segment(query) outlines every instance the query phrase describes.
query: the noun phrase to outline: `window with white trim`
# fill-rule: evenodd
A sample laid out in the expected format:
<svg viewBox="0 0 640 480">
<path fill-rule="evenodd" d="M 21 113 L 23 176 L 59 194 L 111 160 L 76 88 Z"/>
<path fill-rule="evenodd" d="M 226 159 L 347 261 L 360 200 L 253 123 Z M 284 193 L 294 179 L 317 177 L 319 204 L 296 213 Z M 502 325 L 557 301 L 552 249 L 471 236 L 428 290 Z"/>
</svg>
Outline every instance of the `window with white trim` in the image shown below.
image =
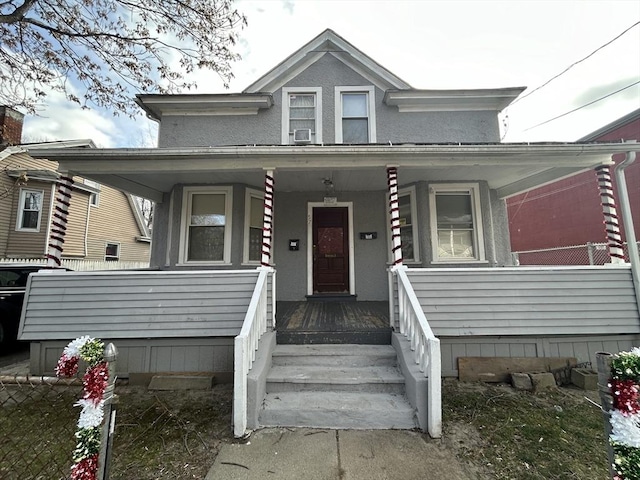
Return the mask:
<svg viewBox="0 0 640 480">
<path fill-rule="evenodd" d="M 335 108 L 336 112 L 335 125 L 335 129 L 336 143 L 357 144 L 376 143 L 375 106 L 375 91 L 373 86 L 364 87 L 358 86 L 335 86 Z"/>
<path fill-rule="evenodd" d="M 245 198 L 245 217 L 244 240 L 244 248 L 243 263 L 260 263 L 262 250 L 263 219 L 264 207 L 264 192 L 247 188 Z"/>
<path fill-rule="evenodd" d="M 287 144 L 322 143 L 322 125 L 321 121 L 322 115 L 321 87 L 316 88 L 296 87 L 286 87 L 282 89 L 282 143 Z"/>
<path fill-rule="evenodd" d="M 107 242 L 105 246 L 105 261 L 118 261 L 120 252 L 120 244 L 115 242 Z"/>
<path fill-rule="evenodd" d="M 17 215 L 16 230 L 21 231 L 39 232 L 40 228 L 44 194 L 43 190 L 22 189 L 20 191 L 18 214 Z"/>
<path fill-rule="evenodd" d="M 91 206 L 95 206 L 95 207 L 99 206 L 99 201 L 100 193 L 98 192 L 96 193 L 90 193 L 90 197 L 89 201 Z M 86 185 L 98 190 L 100 189 L 100 184 L 91 180 L 87 179 L 84 179 L 83 182 Z"/>
<path fill-rule="evenodd" d="M 484 242 L 481 219 L 479 193 L 478 184 L 444 184 L 442 185 L 431 185 L 430 190 L 431 228 L 434 262 L 456 262 L 485 261 Z"/>
<path fill-rule="evenodd" d="M 230 263 L 231 245 L 231 219 L 232 187 L 184 187 L 180 253 L 181 263 Z"/>
</svg>

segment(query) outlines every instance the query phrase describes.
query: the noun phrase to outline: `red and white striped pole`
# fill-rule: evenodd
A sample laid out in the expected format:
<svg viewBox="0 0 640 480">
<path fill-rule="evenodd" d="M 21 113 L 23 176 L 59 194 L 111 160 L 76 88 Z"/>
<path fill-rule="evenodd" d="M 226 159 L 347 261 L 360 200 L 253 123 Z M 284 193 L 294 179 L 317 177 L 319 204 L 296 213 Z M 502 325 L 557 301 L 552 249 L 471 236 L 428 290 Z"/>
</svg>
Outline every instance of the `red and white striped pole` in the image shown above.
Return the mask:
<svg viewBox="0 0 640 480">
<path fill-rule="evenodd" d="M 387 170 L 389 197 L 390 198 L 389 202 L 391 223 L 392 243 L 392 253 L 394 266 L 398 266 L 403 264 L 400 225 L 399 213 L 398 192 L 397 167 L 389 166 Z"/>
<path fill-rule="evenodd" d="M 47 266 L 56 268 L 61 266 L 61 259 L 63 250 L 64 238 L 67 228 L 67 220 L 74 180 L 69 176 L 61 175 L 58 184 L 58 188 L 51 226 L 47 254 Z"/>
<path fill-rule="evenodd" d="M 274 185 L 273 170 L 267 170 L 265 176 L 264 195 L 263 227 L 261 265 L 264 267 L 271 267 L 272 236 L 273 228 Z"/>
<path fill-rule="evenodd" d="M 604 221 L 608 244 L 611 263 L 624 263 L 624 254 L 622 238 L 620 233 L 619 218 L 617 213 L 610 173 L 610 169 L 608 165 L 601 165 L 595 168 L 597 173 L 601 202 L 605 221 Z"/>
</svg>

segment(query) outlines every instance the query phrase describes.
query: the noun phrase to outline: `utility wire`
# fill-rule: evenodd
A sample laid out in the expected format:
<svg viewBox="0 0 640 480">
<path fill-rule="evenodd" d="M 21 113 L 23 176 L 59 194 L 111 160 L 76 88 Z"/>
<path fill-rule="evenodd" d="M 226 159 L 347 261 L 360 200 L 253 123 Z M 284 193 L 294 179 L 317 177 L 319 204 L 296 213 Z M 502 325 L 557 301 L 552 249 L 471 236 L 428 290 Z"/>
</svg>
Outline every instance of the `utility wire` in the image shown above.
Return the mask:
<svg viewBox="0 0 640 480">
<path fill-rule="evenodd" d="M 562 117 L 593 104 L 627 89 L 639 84 L 640 84 L 640 80 L 639 80 L 616 91 L 610 93 L 606 95 L 574 109 L 535 125 L 524 130 L 525 132 L 533 129 L 548 123 Z"/>
<path fill-rule="evenodd" d="M 606 43 L 602 45 L 585 57 L 575 62 L 569 66 L 561 72 L 550 79 L 527 94 L 517 98 L 514 102 L 509 105 L 511 107 L 521 100 L 529 96 L 547 85 L 551 82 L 565 73 L 578 64 L 584 61 L 592 56 L 597 52 L 615 41 L 621 37 L 629 31 L 635 27 L 640 24 L 640 20 L 629 27 L 617 36 Z"/>
</svg>

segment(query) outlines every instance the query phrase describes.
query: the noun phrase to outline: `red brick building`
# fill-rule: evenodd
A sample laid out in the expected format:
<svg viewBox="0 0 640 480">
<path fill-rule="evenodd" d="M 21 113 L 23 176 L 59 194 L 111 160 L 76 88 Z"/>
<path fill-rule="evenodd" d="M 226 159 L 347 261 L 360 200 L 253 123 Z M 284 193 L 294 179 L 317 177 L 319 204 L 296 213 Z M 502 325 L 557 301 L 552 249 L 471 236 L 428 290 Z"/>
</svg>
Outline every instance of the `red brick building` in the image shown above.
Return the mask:
<svg viewBox="0 0 640 480">
<path fill-rule="evenodd" d="M 512 252 L 516 252 L 582 245 L 589 243 L 606 243 L 607 240 L 596 171 L 590 170 L 507 199 Z M 624 140 L 640 140 L 640 108 L 578 140 L 580 142 L 616 142 Z M 640 239 L 640 158 L 625 170 L 630 201 L 636 235 Z M 556 255 L 557 262 L 545 260 L 540 263 L 577 263 L 562 255 Z M 618 189 L 614 173 L 616 167 L 611 167 L 611 173 L 616 202 L 619 206 Z M 625 157 L 620 155 L 613 158 L 617 166 Z M 620 219 L 621 232 L 624 242 L 625 238 L 622 219 Z M 534 261 L 523 261 L 521 256 L 521 263 L 538 263 Z"/>
</svg>

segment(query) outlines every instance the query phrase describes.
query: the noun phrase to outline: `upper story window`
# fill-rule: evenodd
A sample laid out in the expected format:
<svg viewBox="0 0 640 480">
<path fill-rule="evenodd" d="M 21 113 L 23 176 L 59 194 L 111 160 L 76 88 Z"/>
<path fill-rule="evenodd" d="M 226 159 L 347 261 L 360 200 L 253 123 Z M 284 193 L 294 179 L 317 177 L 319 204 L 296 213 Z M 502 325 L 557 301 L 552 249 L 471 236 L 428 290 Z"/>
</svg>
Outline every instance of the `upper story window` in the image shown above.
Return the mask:
<svg viewBox="0 0 640 480">
<path fill-rule="evenodd" d="M 231 187 L 185 187 L 183 198 L 183 224 L 181 229 L 180 258 L 182 263 L 230 263 L 231 247 L 231 233 L 232 191 Z"/>
<path fill-rule="evenodd" d="M 297 144 L 322 143 L 322 125 L 321 121 L 322 115 L 321 88 L 287 87 L 282 89 L 283 100 L 282 119 L 282 144 Z"/>
<path fill-rule="evenodd" d="M 354 86 L 335 87 L 336 117 L 335 121 L 336 131 L 336 143 L 357 144 L 376 143 L 375 100 L 375 91 L 373 86 L 366 87 Z"/>
<path fill-rule="evenodd" d="M 251 189 L 247 189 L 245 197 L 245 213 L 244 248 L 243 263 L 259 263 L 261 259 L 262 249 L 263 220 L 264 204 L 264 192 Z"/>
<path fill-rule="evenodd" d="M 453 262 L 484 261 L 484 240 L 481 219 L 479 193 L 478 184 L 448 184 L 446 185 L 432 185 L 430 191 L 432 245 L 434 246 L 433 257 L 433 262 Z"/>
<path fill-rule="evenodd" d="M 17 215 L 16 230 L 21 231 L 39 232 L 40 228 L 44 194 L 42 190 L 21 189 L 20 193 L 18 214 Z"/>
<path fill-rule="evenodd" d="M 91 206 L 96 206 L 96 208 L 99 204 L 99 199 L 100 195 L 99 192 L 97 193 L 92 193 L 91 192 L 89 201 Z M 83 182 L 86 185 L 94 188 L 99 190 L 100 188 L 100 184 L 91 180 L 87 179 L 84 179 Z"/>
</svg>

